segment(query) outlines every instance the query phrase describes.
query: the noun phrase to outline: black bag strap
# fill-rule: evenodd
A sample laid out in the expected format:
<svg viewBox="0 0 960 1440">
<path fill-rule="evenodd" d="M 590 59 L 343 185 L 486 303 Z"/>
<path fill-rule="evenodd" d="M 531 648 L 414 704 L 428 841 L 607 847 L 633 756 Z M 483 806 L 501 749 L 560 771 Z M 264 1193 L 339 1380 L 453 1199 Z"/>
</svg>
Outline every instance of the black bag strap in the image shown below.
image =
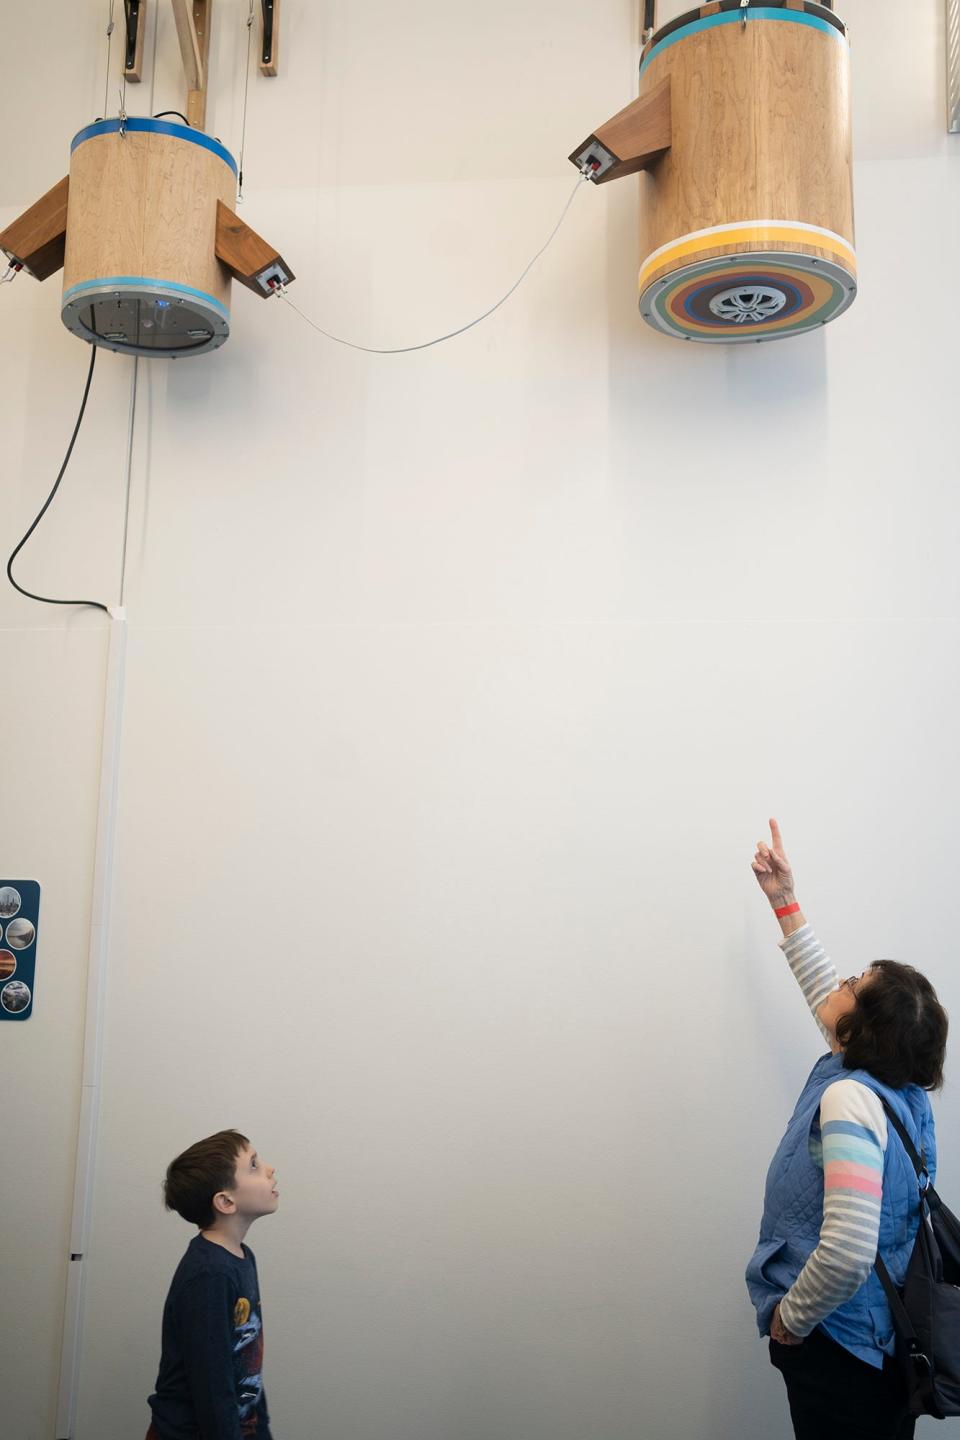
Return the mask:
<svg viewBox="0 0 960 1440">
<path fill-rule="evenodd" d="M 929 1177 L 926 1165 L 926 1152 L 922 1148 L 919 1155 L 906 1129 L 892 1107 L 884 1096 L 877 1093 L 889 1121 L 893 1126 L 899 1137 L 913 1165 L 922 1189 L 926 1188 L 922 1183 L 924 1175 L 929 1182 Z"/>
<path fill-rule="evenodd" d="M 898 1349 L 907 1372 L 908 1382 L 922 1402 L 919 1412 L 939 1415 L 934 1388 L 932 1359 L 922 1350 L 916 1330 L 885 1264 L 878 1251 L 873 1265 L 879 1278 L 891 1310 L 895 1331 L 900 1342 Z M 921 1225 L 929 1193 L 933 1192 L 929 1184 L 925 1150 L 918 1153 L 906 1129 L 885 1097 L 878 1095 L 889 1121 L 894 1127 L 915 1170 L 920 1188 Z"/>
<path fill-rule="evenodd" d="M 893 1282 L 886 1265 L 878 1253 L 875 1259 L 874 1267 L 880 1280 L 890 1306 L 896 1330 L 912 1351 L 918 1343 L 915 1329 L 904 1306 L 899 1292 Z"/>
</svg>

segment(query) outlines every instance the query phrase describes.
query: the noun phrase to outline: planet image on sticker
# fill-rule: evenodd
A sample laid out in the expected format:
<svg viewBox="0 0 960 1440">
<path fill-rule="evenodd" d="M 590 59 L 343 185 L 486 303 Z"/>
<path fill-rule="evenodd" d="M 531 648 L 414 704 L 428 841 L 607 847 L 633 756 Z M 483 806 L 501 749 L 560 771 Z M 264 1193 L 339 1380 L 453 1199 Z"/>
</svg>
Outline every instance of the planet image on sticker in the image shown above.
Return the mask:
<svg viewBox="0 0 960 1440">
<path fill-rule="evenodd" d="M 20 918 L 11 921 L 6 928 L 6 942 L 12 949 L 19 950 L 26 949 L 33 943 L 36 933 L 34 925 L 28 920 L 24 918 Z"/>
<path fill-rule="evenodd" d="M 5 950 L 0 950 L 0 981 L 8 979 L 16 970 L 16 959 L 13 954 Z"/>
<path fill-rule="evenodd" d="M 31 992 L 29 988 L 24 982 L 17 980 L 10 980 L 0 991 L 0 1005 L 8 1012 L 12 1014 L 20 1013 L 29 1006 L 31 999 Z"/>
<path fill-rule="evenodd" d="M 0 919 L 7 919 L 17 914 L 21 905 L 21 897 L 18 891 L 10 886 L 2 886 L 0 890 Z"/>
</svg>

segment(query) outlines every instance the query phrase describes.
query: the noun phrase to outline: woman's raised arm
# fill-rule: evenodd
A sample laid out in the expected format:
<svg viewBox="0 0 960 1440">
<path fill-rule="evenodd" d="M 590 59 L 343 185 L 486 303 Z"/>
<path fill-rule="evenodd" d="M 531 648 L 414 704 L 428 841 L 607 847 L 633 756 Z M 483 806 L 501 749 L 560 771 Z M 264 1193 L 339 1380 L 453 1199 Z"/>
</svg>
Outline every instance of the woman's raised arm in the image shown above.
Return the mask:
<svg viewBox="0 0 960 1440">
<path fill-rule="evenodd" d="M 795 895 L 793 876 L 777 820 L 770 818 L 771 845 L 759 840 L 752 865 L 757 880 L 773 909 L 784 935 L 781 947 L 821 1033 L 834 1050 L 838 1047 L 829 1015 L 821 1016 L 821 1008 L 840 986 L 840 979 L 834 966 L 819 940 L 806 921 Z"/>
<path fill-rule="evenodd" d="M 789 935 L 803 926 L 806 922 L 795 895 L 793 874 L 790 863 L 786 856 L 778 822 L 772 817 L 769 822 L 771 834 L 771 845 L 759 840 L 752 865 L 761 889 L 769 901 L 779 921 L 784 935 Z"/>
</svg>

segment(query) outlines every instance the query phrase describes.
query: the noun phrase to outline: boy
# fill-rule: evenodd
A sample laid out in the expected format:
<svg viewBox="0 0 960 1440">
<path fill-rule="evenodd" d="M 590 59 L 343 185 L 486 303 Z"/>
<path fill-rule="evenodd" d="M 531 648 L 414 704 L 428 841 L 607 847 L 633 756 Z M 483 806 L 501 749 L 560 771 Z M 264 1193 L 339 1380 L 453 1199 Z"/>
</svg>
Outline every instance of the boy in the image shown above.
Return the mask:
<svg viewBox="0 0 960 1440">
<path fill-rule="evenodd" d="M 278 1209 L 275 1170 L 258 1157 L 246 1137 L 231 1129 L 199 1141 L 170 1163 L 164 1184 L 165 1203 L 201 1232 L 190 1243 L 173 1277 L 163 1313 L 161 1360 L 155 1393 L 149 1399 L 153 1420 L 146 1440 L 272 1440 L 262 1378 L 263 1346 L 260 1297 L 254 1253 L 242 1242 L 253 1220 Z"/>
</svg>

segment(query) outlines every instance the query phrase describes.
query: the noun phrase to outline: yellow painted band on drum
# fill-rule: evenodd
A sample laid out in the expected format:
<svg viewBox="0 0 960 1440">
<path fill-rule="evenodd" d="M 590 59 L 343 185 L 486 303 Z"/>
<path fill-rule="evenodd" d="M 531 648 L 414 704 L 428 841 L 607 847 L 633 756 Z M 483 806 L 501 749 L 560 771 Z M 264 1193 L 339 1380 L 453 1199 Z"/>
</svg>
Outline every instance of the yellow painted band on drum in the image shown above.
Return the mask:
<svg viewBox="0 0 960 1440">
<path fill-rule="evenodd" d="M 831 297 L 834 289 L 829 280 L 804 271 L 795 272 L 785 267 L 771 267 L 774 272 L 780 268 L 788 278 L 798 278 L 811 288 L 815 301 L 814 305 L 804 314 L 799 315 L 795 313 L 781 320 L 765 321 L 761 329 L 764 335 L 802 323 L 807 315 L 816 314 Z M 687 316 L 679 317 L 673 317 L 685 332 L 702 334 L 714 337 L 723 333 L 722 327 L 703 325 Z M 730 267 L 729 275 L 732 287 L 737 283 L 738 267 Z M 731 333 L 741 327 L 730 326 Z M 668 301 L 667 309 L 674 313 Z M 728 278 L 725 271 L 722 278 Z"/>
<path fill-rule="evenodd" d="M 658 249 L 645 259 L 641 266 L 639 280 L 641 291 L 650 274 L 671 261 L 712 249 L 719 245 L 787 243 L 816 245 L 833 253 L 844 267 L 856 276 L 856 256 L 852 246 L 839 235 L 820 227 L 758 222 L 753 224 L 719 226 L 693 233 Z"/>
</svg>

